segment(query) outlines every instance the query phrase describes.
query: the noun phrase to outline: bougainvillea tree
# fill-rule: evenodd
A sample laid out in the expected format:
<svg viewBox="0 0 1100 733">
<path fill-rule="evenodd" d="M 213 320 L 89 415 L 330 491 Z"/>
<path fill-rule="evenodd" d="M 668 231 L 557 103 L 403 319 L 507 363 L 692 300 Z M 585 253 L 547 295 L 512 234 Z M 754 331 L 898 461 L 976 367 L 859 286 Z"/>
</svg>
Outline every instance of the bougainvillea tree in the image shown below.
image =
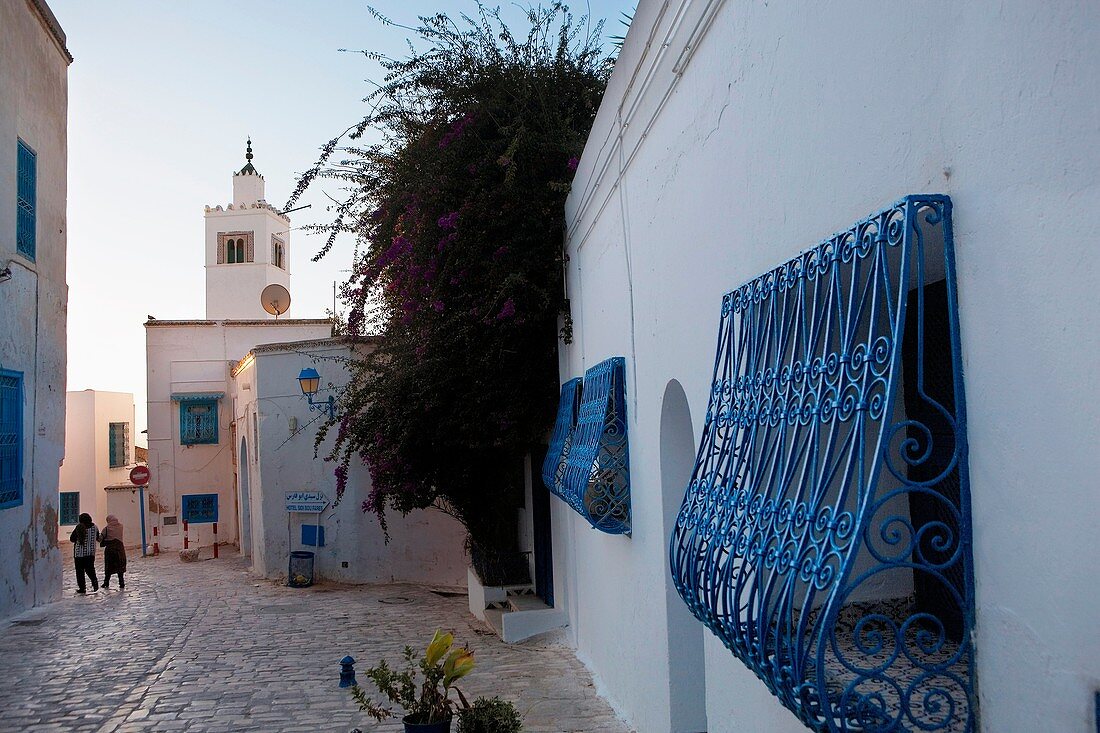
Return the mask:
<svg viewBox="0 0 1100 733">
<path fill-rule="evenodd" d="M 372 112 L 343 136 L 324 145 L 321 161 L 302 178 L 290 205 L 316 181 L 340 181 L 343 195 L 334 201 L 332 220 L 313 229 L 328 234 L 320 258 L 347 232 L 357 239 L 353 271 L 342 292 L 349 313 L 342 327 L 349 339 L 373 339 L 376 346 L 353 364 L 353 378 L 341 400 L 340 416 L 319 437 L 335 432 L 333 460 L 341 496 L 353 461 L 365 462 L 373 483 L 363 508 L 385 520 L 386 512 L 437 506 L 457 517 L 466 526 L 475 558 L 505 555 L 515 544 L 515 510 L 523 491 L 522 456 L 543 440 L 556 409 L 559 316 L 564 313 L 563 276 L 564 203 L 577 162 L 601 98 L 611 66 L 598 41 L 600 26 L 587 33 L 562 4 L 528 11 L 529 33 L 514 36 L 495 11 L 485 9 L 456 21 L 443 14 L 419 19 L 409 57 L 398 60 L 372 55 L 386 70 L 385 82 L 367 100 Z M 381 142 L 363 143 L 373 130 L 381 132 Z"/>
</svg>

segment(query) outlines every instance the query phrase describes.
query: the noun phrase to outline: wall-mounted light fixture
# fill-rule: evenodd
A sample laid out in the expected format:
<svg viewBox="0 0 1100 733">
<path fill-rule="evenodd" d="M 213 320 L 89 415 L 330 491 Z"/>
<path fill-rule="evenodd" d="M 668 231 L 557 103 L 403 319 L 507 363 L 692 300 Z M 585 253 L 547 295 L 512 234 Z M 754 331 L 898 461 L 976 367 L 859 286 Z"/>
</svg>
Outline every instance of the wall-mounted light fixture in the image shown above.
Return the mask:
<svg viewBox="0 0 1100 733">
<path fill-rule="evenodd" d="M 331 393 L 326 401 L 315 401 L 314 397 L 319 390 L 320 382 L 320 375 L 314 368 L 308 367 L 300 371 L 298 378 L 303 395 L 307 397 L 310 409 L 322 412 L 327 412 L 330 420 L 335 420 L 335 400 Z"/>
</svg>

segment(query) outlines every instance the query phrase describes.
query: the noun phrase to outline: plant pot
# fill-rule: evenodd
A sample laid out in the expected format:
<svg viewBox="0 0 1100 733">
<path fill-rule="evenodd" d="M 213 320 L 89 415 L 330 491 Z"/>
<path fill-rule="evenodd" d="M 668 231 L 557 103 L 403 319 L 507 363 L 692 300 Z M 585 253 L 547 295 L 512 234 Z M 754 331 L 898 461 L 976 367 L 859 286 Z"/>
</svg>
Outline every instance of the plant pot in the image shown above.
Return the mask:
<svg viewBox="0 0 1100 733">
<path fill-rule="evenodd" d="M 401 719 L 405 729 L 405 733 L 450 733 L 452 717 L 440 722 L 424 724 L 410 722 L 408 716 Z"/>
</svg>

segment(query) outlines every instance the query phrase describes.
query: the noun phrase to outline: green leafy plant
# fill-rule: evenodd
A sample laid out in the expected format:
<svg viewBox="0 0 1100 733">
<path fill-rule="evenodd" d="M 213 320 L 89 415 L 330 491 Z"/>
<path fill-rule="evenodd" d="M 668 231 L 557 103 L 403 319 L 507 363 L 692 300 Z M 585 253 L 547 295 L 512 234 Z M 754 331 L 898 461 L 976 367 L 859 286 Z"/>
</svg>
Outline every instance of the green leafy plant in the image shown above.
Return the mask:
<svg viewBox="0 0 1100 733">
<path fill-rule="evenodd" d="M 453 690 L 464 707 L 466 702 L 461 692 L 454 684 L 475 667 L 474 655 L 465 648 L 453 646 L 453 635 L 438 630 L 420 658 L 410 646 L 406 646 L 403 653 L 404 669 L 397 671 L 382 659 L 377 665 L 366 670 L 365 675 L 388 701 L 404 710 L 406 722 L 418 724 L 438 723 L 450 719 L 458 708 L 459 702 L 449 696 Z M 397 714 L 385 704 L 373 701 L 362 688 L 357 685 L 350 690 L 361 710 L 379 722 Z"/>
<path fill-rule="evenodd" d="M 462 709 L 459 713 L 458 733 L 520 733 L 522 729 L 522 719 L 518 711 L 513 704 L 498 697 L 487 698 L 481 697 L 475 700 L 470 707 Z"/>
<path fill-rule="evenodd" d="M 464 523 L 475 564 L 496 565 L 498 575 L 527 565 L 516 560 L 515 509 L 522 501 L 524 455 L 546 438 L 558 399 L 557 346 L 569 323 L 563 281 L 564 202 L 613 64 L 600 45 L 602 22 L 587 32 L 587 18 L 577 22 L 561 2 L 528 10 L 529 30 L 514 34 L 494 10 L 478 5 L 478 13 L 453 19 L 444 14 L 421 17 L 418 27 L 401 26 L 376 13 L 379 22 L 412 31 L 409 57 L 398 60 L 367 52 L 387 73 L 367 99 L 371 112 L 343 135 L 325 144 L 317 164 L 303 175 L 288 207 L 311 185 L 335 184 L 342 189 L 330 209 L 333 220 L 305 228 L 326 237 L 319 258 L 344 234 L 357 240 L 352 272 L 342 291 L 347 313 L 340 335 L 377 344 L 352 365 L 350 383 L 341 398 L 341 416 L 318 431 L 317 444 L 335 435 L 326 459 L 334 462 L 338 497 L 343 496 L 351 461 L 366 463 L 372 483 L 362 509 L 377 514 L 385 529 L 386 512 L 438 507 Z"/>
</svg>

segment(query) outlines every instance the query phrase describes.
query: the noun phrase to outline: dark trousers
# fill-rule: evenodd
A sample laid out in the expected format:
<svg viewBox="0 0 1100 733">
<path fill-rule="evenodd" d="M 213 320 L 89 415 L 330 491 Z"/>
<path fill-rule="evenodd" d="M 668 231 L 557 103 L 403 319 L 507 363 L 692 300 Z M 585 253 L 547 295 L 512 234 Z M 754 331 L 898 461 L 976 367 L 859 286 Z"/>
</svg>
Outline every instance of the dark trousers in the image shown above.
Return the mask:
<svg viewBox="0 0 1100 733">
<path fill-rule="evenodd" d="M 83 557 L 75 557 L 74 562 L 76 571 L 78 588 L 79 591 L 86 591 L 85 574 L 91 582 L 92 590 L 98 590 L 98 582 L 95 573 L 95 555 L 91 555 Z"/>
<path fill-rule="evenodd" d="M 118 573 L 105 573 L 103 584 L 104 588 L 108 587 L 111 575 L 113 574 L 117 574 L 118 578 L 118 584 L 120 588 L 125 588 L 124 576 L 124 572 L 116 572 Z"/>
</svg>

